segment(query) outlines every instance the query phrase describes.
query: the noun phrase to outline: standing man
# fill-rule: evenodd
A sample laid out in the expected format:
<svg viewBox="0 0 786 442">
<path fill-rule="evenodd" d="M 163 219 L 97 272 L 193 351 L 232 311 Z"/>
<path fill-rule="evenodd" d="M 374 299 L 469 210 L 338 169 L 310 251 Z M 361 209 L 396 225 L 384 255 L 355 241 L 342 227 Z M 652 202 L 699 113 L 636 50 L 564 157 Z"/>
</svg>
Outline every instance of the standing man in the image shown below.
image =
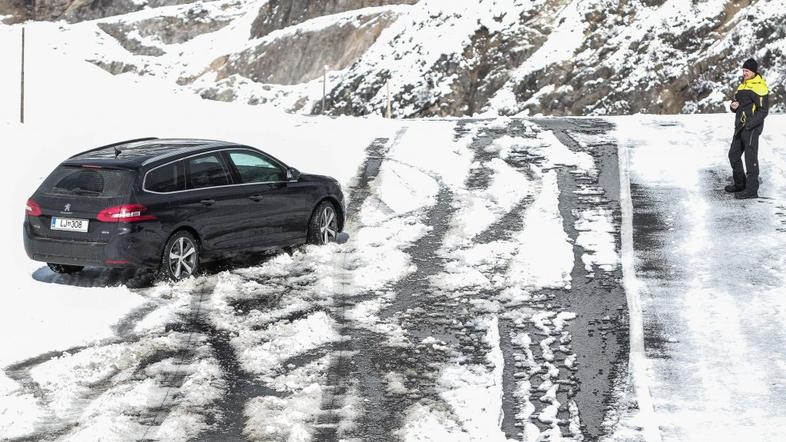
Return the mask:
<svg viewBox="0 0 786 442">
<path fill-rule="evenodd" d="M 769 91 L 765 80 L 758 71 L 758 63 L 752 58 L 745 61 L 742 69 L 743 81 L 737 90 L 730 108 L 735 113 L 735 130 L 733 140 L 728 154 L 733 174 L 733 183 L 725 187 L 726 192 L 734 193 L 736 199 L 758 198 L 759 177 L 758 148 L 759 137 L 762 133 L 764 119 L 768 116 L 769 104 Z M 743 152 L 745 163 L 744 170 L 742 160 Z"/>
</svg>

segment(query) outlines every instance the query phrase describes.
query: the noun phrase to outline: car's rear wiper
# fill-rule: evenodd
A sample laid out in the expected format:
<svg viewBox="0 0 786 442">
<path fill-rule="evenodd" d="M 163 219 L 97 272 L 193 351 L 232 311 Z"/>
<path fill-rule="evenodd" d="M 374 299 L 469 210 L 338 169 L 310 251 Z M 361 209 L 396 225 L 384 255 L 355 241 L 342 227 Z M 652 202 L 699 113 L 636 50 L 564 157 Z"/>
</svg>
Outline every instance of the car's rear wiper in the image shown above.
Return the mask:
<svg viewBox="0 0 786 442">
<path fill-rule="evenodd" d="M 78 188 L 71 189 L 67 189 L 56 187 L 52 189 L 57 191 L 57 193 L 65 194 L 88 195 L 101 195 L 101 192 L 97 191 L 90 190 Z"/>
<path fill-rule="evenodd" d="M 101 191 L 97 191 L 82 189 L 78 188 L 73 190 L 74 193 L 81 195 L 101 195 Z"/>
</svg>

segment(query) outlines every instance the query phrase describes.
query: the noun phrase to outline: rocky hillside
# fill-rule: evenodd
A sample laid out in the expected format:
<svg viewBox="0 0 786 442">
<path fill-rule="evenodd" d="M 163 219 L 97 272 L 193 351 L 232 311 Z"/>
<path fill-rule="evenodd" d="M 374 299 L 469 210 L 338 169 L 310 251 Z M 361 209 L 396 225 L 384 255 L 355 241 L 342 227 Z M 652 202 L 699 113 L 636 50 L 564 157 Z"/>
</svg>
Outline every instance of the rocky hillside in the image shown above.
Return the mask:
<svg viewBox="0 0 786 442">
<path fill-rule="evenodd" d="M 29 20 L 42 21 L 55 21 L 62 20 L 72 23 L 126 14 L 130 12 L 142 10 L 149 7 L 154 8 L 164 6 L 196 2 L 196 0 L 53 0 L 2 0 L 0 4 L 0 14 L 9 16 L 5 23 L 15 23 Z"/>
<path fill-rule="evenodd" d="M 739 79 L 742 60 L 756 56 L 772 89 L 775 110 L 786 110 L 786 3 L 782 0 L 273 0 L 56 0 L 52 1 L 0 0 L 0 12 L 7 24 L 27 20 L 64 21 L 64 42 L 75 39 L 68 50 L 115 74 L 154 75 L 206 98 L 278 106 L 290 112 L 362 115 L 384 112 L 389 94 L 394 117 L 412 117 L 484 115 L 607 115 L 612 114 L 721 112 Z M 327 80 L 326 110 L 321 107 L 323 74 Z"/>
</svg>

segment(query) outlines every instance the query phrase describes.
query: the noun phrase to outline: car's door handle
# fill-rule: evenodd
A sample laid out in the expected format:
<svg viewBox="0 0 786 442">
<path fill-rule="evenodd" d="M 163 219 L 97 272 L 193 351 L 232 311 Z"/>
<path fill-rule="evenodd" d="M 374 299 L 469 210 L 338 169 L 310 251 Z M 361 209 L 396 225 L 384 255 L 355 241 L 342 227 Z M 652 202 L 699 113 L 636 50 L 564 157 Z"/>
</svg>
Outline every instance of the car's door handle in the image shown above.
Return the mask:
<svg viewBox="0 0 786 442">
<path fill-rule="evenodd" d="M 209 206 L 215 204 L 215 200 L 211 199 L 204 199 L 206 200 L 201 200 L 200 203 L 206 206 Z"/>
<path fill-rule="evenodd" d="M 263 198 L 263 196 L 261 195 L 253 195 L 248 197 L 250 198 L 248 199 L 254 200 L 252 201 L 258 202 L 262 200 Z"/>
</svg>

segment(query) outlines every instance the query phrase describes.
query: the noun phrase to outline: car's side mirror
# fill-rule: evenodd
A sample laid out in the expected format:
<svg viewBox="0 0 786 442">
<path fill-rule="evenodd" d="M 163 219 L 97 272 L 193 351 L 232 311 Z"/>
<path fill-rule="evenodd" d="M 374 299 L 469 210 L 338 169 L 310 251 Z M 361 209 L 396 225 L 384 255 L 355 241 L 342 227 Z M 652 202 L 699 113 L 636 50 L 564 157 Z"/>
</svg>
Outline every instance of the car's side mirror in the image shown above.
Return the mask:
<svg viewBox="0 0 786 442">
<path fill-rule="evenodd" d="M 300 179 L 301 175 L 300 171 L 297 170 L 297 169 L 289 167 L 287 171 L 287 181 L 297 181 Z"/>
</svg>

